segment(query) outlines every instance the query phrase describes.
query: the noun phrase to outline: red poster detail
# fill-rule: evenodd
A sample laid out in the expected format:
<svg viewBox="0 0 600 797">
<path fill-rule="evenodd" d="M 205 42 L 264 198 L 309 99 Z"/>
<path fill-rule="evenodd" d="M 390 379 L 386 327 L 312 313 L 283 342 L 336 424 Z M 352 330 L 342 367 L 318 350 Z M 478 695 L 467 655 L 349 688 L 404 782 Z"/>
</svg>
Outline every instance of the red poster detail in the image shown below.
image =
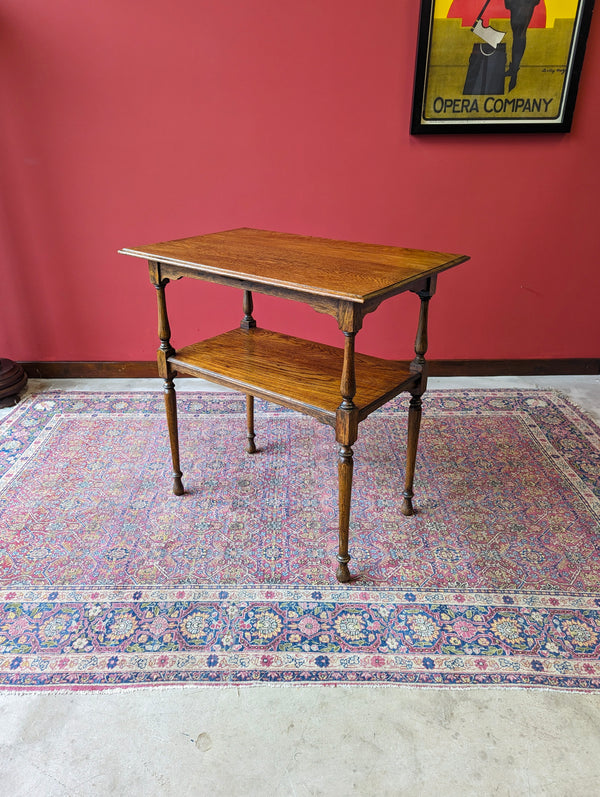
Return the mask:
<svg viewBox="0 0 600 797">
<path fill-rule="evenodd" d="M 529 23 L 528 28 L 546 28 L 546 13 L 545 0 L 490 0 L 482 17 L 482 22 L 488 26 L 490 19 L 497 19 L 510 18 L 512 12 L 524 13 L 533 10 L 533 14 Z M 485 3 L 485 0 L 453 0 L 447 18 L 452 19 L 458 18 L 462 20 L 462 27 L 470 27 L 474 25 Z"/>
</svg>

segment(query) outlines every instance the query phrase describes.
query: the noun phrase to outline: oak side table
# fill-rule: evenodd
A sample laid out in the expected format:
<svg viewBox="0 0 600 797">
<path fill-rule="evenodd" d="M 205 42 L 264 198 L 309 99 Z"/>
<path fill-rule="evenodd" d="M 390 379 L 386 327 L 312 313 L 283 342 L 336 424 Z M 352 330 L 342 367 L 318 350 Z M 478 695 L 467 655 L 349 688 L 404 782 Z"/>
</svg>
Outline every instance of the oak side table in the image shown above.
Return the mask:
<svg viewBox="0 0 600 797">
<path fill-rule="evenodd" d="M 413 484 L 421 414 L 421 398 L 427 386 L 426 364 L 428 304 L 435 291 L 437 274 L 468 260 L 468 256 L 317 238 L 245 228 L 126 249 L 119 252 L 148 260 L 151 281 L 157 292 L 160 347 L 157 352 L 158 372 L 164 380 L 165 402 L 173 469 L 173 492 L 180 496 L 184 491 L 180 466 L 174 377 L 179 373 L 197 376 L 247 394 L 247 451 L 254 454 L 254 396 L 303 412 L 334 428 L 338 446 L 339 512 L 339 547 L 336 576 L 341 583 L 350 581 L 348 542 L 353 466 L 353 445 L 357 439 L 359 422 L 404 390 L 410 394 L 405 480 L 401 513 L 413 515 Z M 243 318 L 238 328 L 177 350 L 173 349 L 165 297 L 165 285 L 184 276 L 236 287 L 243 291 Z M 406 290 L 419 295 L 420 307 L 414 358 L 410 365 L 355 353 L 355 338 L 366 314 L 374 311 L 383 301 Z M 253 315 L 253 292 L 272 295 L 306 303 L 317 311 L 334 316 L 343 335 L 343 349 L 258 328 Z"/>
</svg>

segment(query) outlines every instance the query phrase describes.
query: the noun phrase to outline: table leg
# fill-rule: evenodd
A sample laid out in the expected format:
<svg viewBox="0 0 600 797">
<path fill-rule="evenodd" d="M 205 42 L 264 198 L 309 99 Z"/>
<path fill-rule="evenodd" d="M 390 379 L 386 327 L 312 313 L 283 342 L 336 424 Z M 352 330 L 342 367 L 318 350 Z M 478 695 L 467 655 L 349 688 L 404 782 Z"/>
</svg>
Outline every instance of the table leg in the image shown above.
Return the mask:
<svg viewBox="0 0 600 797">
<path fill-rule="evenodd" d="M 170 280 L 161 278 L 159 264 L 153 261 L 149 261 L 149 268 L 151 280 L 157 292 L 158 316 L 158 333 L 161 343 L 157 353 L 157 363 L 159 375 L 164 379 L 164 395 L 173 469 L 173 494 L 178 495 L 183 495 L 182 473 L 180 469 L 176 395 L 174 385 L 174 379 L 175 373 L 168 359 L 175 351 L 170 342 L 171 333 L 166 306 L 165 288 Z"/>
<path fill-rule="evenodd" d="M 411 364 L 410 369 L 413 373 L 421 375 L 418 383 L 411 393 L 411 398 L 409 406 L 405 481 L 405 488 L 403 492 L 403 500 L 400 510 L 405 516 L 411 516 L 415 513 L 412 501 L 413 495 L 413 486 L 422 412 L 422 396 L 426 390 L 427 384 L 428 369 L 425 357 L 428 346 L 428 312 L 430 299 L 434 295 L 436 286 L 436 277 L 428 279 L 426 286 L 417 292 L 420 298 L 420 308 L 418 325 L 415 343 L 415 357 Z"/>
<path fill-rule="evenodd" d="M 412 502 L 413 494 L 413 486 L 417 452 L 422 410 L 421 409 L 422 403 L 421 396 L 413 394 L 409 404 L 407 448 L 405 482 L 405 488 L 403 492 L 403 501 L 401 507 L 401 513 L 407 516 L 411 516 L 415 513 Z"/>
<path fill-rule="evenodd" d="M 344 359 L 340 388 L 342 400 L 336 416 L 336 439 L 339 445 L 338 456 L 339 512 L 339 548 L 337 557 L 338 565 L 336 572 L 337 580 L 343 584 L 352 580 L 348 565 L 351 558 L 348 551 L 349 528 L 353 471 L 353 445 L 357 438 L 358 424 L 358 411 L 353 401 L 356 390 L 354 355 L 355 332 L 344 331 L 345 338 Z"/>
<path fill-rule="evenodd" d="M 247 436 L 248 442 L 246 452 L 253 455 L 257 451 L 254 441 L 255 436 L 254 429 L 254 396 L 247 394 Z M 253 307 L 253 299 L 251 291 L 244 289 L 243 298 L 243 308 L 244 316 L 240 324 L 241 329 L 249 330 L 256 328 L 256 320 L 252 317 Z"/>
<path fill-rule="evenodd" d="M 339 549 L 337 557 L 338 565 L 336 572 L 337 580 L 342 583 L 346 583 L 352 580 L 348 565 L 351 558 L 348 552 L 349 527 L 353 471 L 353 451 L 350 445 L 340 445 L 339 449 L 338 464 L 339 494 Z"/>
<path fill-rule="evenodd" d="M 240 328 L 248 330 L 251 329 L 256 328 L 256 320 L 252 317 L 253 307 L 253 299 L 251 291 L 248 290 L 244 290 L 243 299 L 243 308 L 244 316 L 240 324 Z"/>
<path fill-rule="evenodd" d="M 254 441 L 255 436 L 254 429 L 254 396 L 247 394 L 246 399 L 247 403 L 246 407 L 247 415 L 247 454 L 255 454 L 257 450 Z"/>
<path fill-rule="evenodd" d="M 164 379 L 164 391 L 166 412 L 173 468 L 173 492 L 176 496 L 184 494 L 184 488 L 182 482 L 182 473 L 180 469 L 179 454 L 178 428 L 177 415 L 176 394 L 174 386 L 173 375 Z"/>
</svg>

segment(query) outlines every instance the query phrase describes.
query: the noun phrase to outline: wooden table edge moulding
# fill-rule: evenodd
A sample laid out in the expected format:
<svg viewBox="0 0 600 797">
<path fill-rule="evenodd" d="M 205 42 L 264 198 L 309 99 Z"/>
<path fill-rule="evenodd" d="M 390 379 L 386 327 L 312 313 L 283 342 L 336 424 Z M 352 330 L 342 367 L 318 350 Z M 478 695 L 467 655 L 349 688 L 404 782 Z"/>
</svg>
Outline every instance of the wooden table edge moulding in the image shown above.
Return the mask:
<svg viewBox="0 0 600 797">
<path fill-rule="evenodd" d="M 159 376 L 164 379 L 165 404 L 173 468 L 173 493 L 184 494 L 180 464 L 174 377 L 179 373 L 200 377 L 247 394 L 247 453 L 255 454 L 254 401 L 255 396 L 304 413 L 334 428 L 338 449 L 339 511 L 339 545 L 336 576 L 341 583 L 350 581 L 348 542 L 353 469 L 353 446 L 357 439 L 359 422 L 401 392 L 410 393 L 402 514 L 413 515 L 413 483 L 421 417 L 422 396 L 427 387 L 428 304 L 435 292 L 438 273 L 469 260 L 468 256 L 341 241 L 244 228 L 120 250 L 121 254 L 147 259 L 151 281 L 157 291 L 159 348 L 157 354 Z M 238 328 L 177 350 L 173 348 L 164 289 L 168 282 L 188 277 L 236 287 L 243 291 L 243 317 Z M 421 299 L 414 358 L 410 364 L 355 353 L 355 338 L 366 314 L 374 311 L 387 298 L 411 290 Z M 306 303 L 319 312 L 335 316 L 343 338 L 343 349 L 258 328 L 253 315 L 253 293 L 268 294 Z"/>
</svg>

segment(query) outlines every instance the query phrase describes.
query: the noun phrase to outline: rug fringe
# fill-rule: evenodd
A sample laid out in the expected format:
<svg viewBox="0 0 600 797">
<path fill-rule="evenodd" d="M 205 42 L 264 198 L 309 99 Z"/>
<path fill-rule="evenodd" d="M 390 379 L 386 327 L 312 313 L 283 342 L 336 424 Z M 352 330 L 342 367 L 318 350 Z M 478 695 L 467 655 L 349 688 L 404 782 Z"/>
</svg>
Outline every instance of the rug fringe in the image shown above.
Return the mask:
<svg viewBox="0 0 600 797">
<path fill-rule="evenodd" d="M 188 691 L 207 692 L 258 689 L 338 689 L 343 691 L 382 690 L 390 689 L 417 692 L 424 691 L 481 692 L 498 694 L 522 690 L 533 693 L 564 693 L 597 695 L 597 690 L 593 689 L 529 684 L 507 684 L 499 685 L 477 684 L 434 684 L 428 683 L 418 684 L 396 683 L 332 683 L 264 682 L 228 683 L 160 684 L 94 686 L 55 687 L 32 687 L 28 689 L 12 689 L 0 686 L 0 703 L 6 698 L 25 698 L 35 696 L 55 696 L 59 697 L 81 695 L 100 697 L 124 692 L 133 693 Z"/>
</svg>

